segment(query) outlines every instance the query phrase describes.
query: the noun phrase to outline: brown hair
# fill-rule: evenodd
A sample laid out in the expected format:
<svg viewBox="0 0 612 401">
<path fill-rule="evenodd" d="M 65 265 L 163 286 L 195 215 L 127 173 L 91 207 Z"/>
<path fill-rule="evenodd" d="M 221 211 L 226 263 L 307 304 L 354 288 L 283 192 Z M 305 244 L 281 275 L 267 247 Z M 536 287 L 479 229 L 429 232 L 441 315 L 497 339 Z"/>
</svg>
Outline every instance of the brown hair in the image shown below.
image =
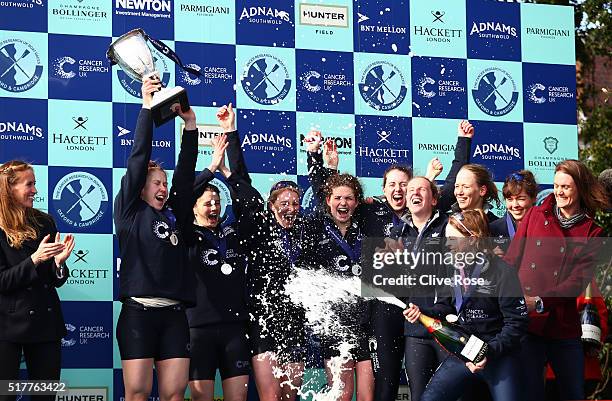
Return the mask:
<svg viewBox="0 0 612 401">
<path fill-rule="evenodd" d="M 154 170 L 159 170 L 163 172 L 167 177 L 167 174 L 159 162 L 151 160 L 149 160 L 148 165 L 147 174 Z"/>
<path fill-rule="evenodd" d="M 282 188 L 271 191 L 268 198 L 268 204 L 272 204 L 277 200 L 281 193 L 282 193 L 287 190 L 293 192 L 297 195 L 299 200 L 301 195 L 299 189 L 296 187 L 291 186 L 287 186 Z"/>
<path fill-rule="evenodd" d="M 482 209 L 471 209 L 455 213 L 449 218 L 448 223 L 454 227 L 466 237 L 472 237 L 477 239 L 476 247 L 481 250 L 491 249 L 489 225 L 487 216 Z M 466 228 L 470 231 L 469 233 Z"/>
<path fill-rule="evenodd" d="M 440 191 L 437 185 L 426 177 L 424 176 L 414 176 L 408 181 L 410 182 L 413 180 L 418 178 L 423 179 L 429 182 L 431 192 L 434 199 L 438 200 L 440 196 Z"/>
<path fill-rule="evenodd" d="M 501 206 L 500 205 L 500 200 L 498 194 L 498 190 L 495 184 L 489 171 L 485 166 L 478 164 L 466 164 L 459 170 L 466 170 L 471 172 L 475 177 L 478 187 L 485 186 L 486 188 L 486 193 L 483 198 L 484 202 L 489 202 L 494 201 L 497 207 Z"/>
<path fill-rule="evenodd" d="M 31 165 L 23 161 L 17 160 L 13 160 L 0 165 L 0 227 L 6 234 L 9 246 L 18 249 L 28 240 L 33 240 L 37 238 L 42 225 L 40 220 L 45 214 L 33 208 L 24 208 L 15 206 L 17 203 L 13 197 L 12 192 L 12 187 L 17 184 L 19 178 L 19 174 L 34 169 Z"/>
<path fill-rule="evenodd" d="M 529 197 L 536 200 L 538 189 L 538 185 L 532 172 L 528 170 L 521 170 L 507 176 L 502 189 L 502 193 L 505 199 L 519 195 L 524 190 Z"/>
<path fill-rule="evenodd" d="M 581 207 L 586 211 L 589 216 L 593 216 L 597 210 L 606 209 L 608 206 L 608 200 L 606 192 L 603 186 L 586 166 L 585 164 L 580 161 L 572 159 L 568 159 L 558 163 L 555 169 L 555 173 L 560 172 L 566 173 L 572 177 L 576 185 Z"/>
<path fill-rule="evenodd" d="M 385 187 L 386 183 L 387 176 L 391 171 L 396 170 L 400 171 L 404 173 L 408 176 L 408 180 L 412 180 L 413 176 L 412 168 L 406 165 L 394 164 L 387 167 L 388 168 L 384 171 L 383 178 L 383 188 Z"/>
<path fill-rule="evenodd" d="M 361 185 L 359 181 L 355 176 L 348 174 L 334 174 L 328 178 L 325 184 L 324 189 L 324 193 L 326 198 L 330 197 L 334 188 L 345 186 L 351 188 L 353 191 L 356 199 L 359 203 L 363 203 L 363 190 Z"/>
</svg>

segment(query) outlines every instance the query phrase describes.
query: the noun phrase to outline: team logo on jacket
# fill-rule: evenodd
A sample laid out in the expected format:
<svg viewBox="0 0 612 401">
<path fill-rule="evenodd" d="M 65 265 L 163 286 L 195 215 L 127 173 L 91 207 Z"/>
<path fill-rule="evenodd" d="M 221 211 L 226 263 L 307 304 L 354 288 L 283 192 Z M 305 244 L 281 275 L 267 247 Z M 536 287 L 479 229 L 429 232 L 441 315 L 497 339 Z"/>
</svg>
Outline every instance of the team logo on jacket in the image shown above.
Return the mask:
<svg viewBox="0 0 612 401">
<path fill-rule="evenodd" d="M 157 220 L 152 223 L 152 227 L 154 235 L 160 239 L 164 240 L 170 237 L 171 234 L 171 230 L 169 225 L 165 221 Z"/>
<path fill-rule="evenodd" d="M 276 104 L 283 100 L 289 93 L 291 86 L 291 81 L 289 73 L 284 63 L 278 58 L 270 54 L 260 54 L 250 59 L 247 63 L 241 79 L 242 86 L 246 94 L 254 101 L 263 105 L 271 105 Z"/>
<path fill-rule="evenodd" d="M 510 73 L 500 68 L 494 67 L 490 67 L 481 72 L 476 80 L 475 88 L 472 91 L 472 95 L 477 106 L 485 113 L 492 116 L 502 116 L 508 114 L 517 104 L 519 92 L 517 90 L 516 84 Z"/>
<path fill-rule="evenodd" d="M 87 172 L 77 171 L 64 176 L 56 185 L 53 192 L 53 199 L 57 214 L 62 219 L 64 223 L 76 228 L 86 228 L 96 224 L 102 217 L 105 213 L 109 202 L 107 190 L 101 181 L 95 176 Z"/>
<path fill-rule="evenodd" d="M 367 66 L 358 85 L 359 91 L 364 101 L 373 109 L 386 111 L 395 109 L 402 103 L 406 96 L 407 92 L 406 82 L 402 73 L 395 65 L 385 61 L 378 61 Z"/>
<path fill-rule="evenodd" d="M 206 250 L 202 250 L 200 257 L 202 263 L 208 266 L 214 266 L 218 264 L 218 260 L 212 259 L 211 260 L 211 256 L 219 254 L 218 253 L 218 251 L 214 249 L 204 249 Z"/>
<path fill-rule="evenodd" d="M 35 86 L 42 76 L 43 68 L 39 54 L 31 44 L 21 39 L 8 39 L 0 42 L 0 88 L 12 92 L 23 92 L 28 90 Z"/>
</svg>

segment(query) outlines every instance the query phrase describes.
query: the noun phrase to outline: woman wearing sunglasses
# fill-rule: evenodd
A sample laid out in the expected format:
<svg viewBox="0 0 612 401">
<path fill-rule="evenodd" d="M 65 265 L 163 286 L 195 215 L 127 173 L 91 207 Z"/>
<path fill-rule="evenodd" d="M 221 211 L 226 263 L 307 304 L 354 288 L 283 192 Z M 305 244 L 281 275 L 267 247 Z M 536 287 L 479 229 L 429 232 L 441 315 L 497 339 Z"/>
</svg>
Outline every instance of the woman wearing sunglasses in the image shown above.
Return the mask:
<svg viewBox="0 0 612 401">
<path fill-rule="evenodd" d="M 486 382 L 494 401 L 521 401 L 525 398 L 522 393 L 521 370 L 518 355 L 519 346 L 527 327 L 527 310 L 516 271 L 492 253 L 487 238 L 489 234 L 487 220 L 483 211 L 476 209 L 456 213 L 450 216 L 446 228 L 447 245 L 451 252 L 453 263 L 449 268 L 453 283 L 454 303 L 449 302 L 449 297 L 439 299 L 429 311 L 438 318 L 453 321 L 467 332 L 479 338 L 487 344 L 486 358 L 478 363 L 465 362 L 450 353 L 434 374 L 421 397 L 421 401 L 451 401 L 460 397 L 477 382 Z M 412 304 L 403 313 L 410 323 L 416 323 L 421 312 L 417 305 Z"/>
</svg>

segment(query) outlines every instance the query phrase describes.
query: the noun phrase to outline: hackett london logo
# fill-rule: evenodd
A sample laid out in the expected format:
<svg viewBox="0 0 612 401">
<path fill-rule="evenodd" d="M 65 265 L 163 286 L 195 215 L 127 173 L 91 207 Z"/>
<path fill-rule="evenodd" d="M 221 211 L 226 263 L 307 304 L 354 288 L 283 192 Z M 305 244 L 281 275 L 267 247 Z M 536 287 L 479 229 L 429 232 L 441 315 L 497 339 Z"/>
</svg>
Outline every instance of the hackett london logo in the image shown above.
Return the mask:
<svg viewBox="0 0 612 401">
<path fill-rule="evenodd" d="M 281 10 L 274 8 L 262 6 L 257 7 L 244 7 L 241 13 L 239 20 L 246 20 L 250 23 L 259 24 L 268 24 L 279 25 L 285 23 L 291 23 L 290 14 L 285 10 Z"/>
<path fill-rule="evenodd" d="M 510 73 L 500 68 L 495 67 L 491 67 L 482 71 L 478 76 L 472 94 L 474 100 L 479 109 L 485 113 L 492 116 L 500 116 L 508 114 L 517 104 L 519 94 L 515 83 Z"/>
<path fill-rule="evenodd" d="M 376 133 L 378 138 L 375 146 L 373 147 L 360 145 L 356 152 L 356 156 L 369 158 L 371 163 L 379 163 L 396 164 L 402 162 L 409 157 L 410 149 L 399 149 L 399 145 L 394 145 L 390 139 L 393 133 L 391 131 L 381 130 L 377 130 Z M 389 147 L 384 147 L 384 143 L 388 143 Z"/>
<path fill-rule="evenodd" d="M 367 66 L 361 78 L 361 82 L 358 85 L 359 91 L 364 101 L 372 108 L 377 110 L 386 111 L 397 108 L 405 99 L 407 92 L 407 88 L 405 80 L 400 70 L 394 65 L 384 60 L 379 62 L 375 62 Z"/>
<path fill-rule="evenodd" d="M 429 26 L 415 25 L 413 34 L 417 36 L 426 36 L 426 41 L 437 42 L 450 43 L 451 39 L 460 38 L 462 37 L 462 29 L 445 28 L 445 18 L 446 12 L 442 10 L 431 10 L 432 20 L 431 24 Z"/>
<path fill-rule="evenodd" d="M 273 105 L 278 103 L 284 99 L 288 94 L 291 87 L 291 79 L 288 70 L 282 61 L 275 56 L 268 54 L 260 54 L 250 59 L 247 63 L 241 78 L 241 85 L 247 96 L 257 103 L 264 105 Z"/>
<path fill-rule="evenodd" d="M 95 176 L 87 172 L 77 171 L 66 175 L 58 181 L 53 191 L 53 201 L 55 210 L 57 214 L 62 220 L 66 224 L 76 228 L 83 228 L 92 226 L 99 222 L 105 213 L 108 207 L 109 200 L 107 191 L 102 182 Z"/>
<path fill-rule="evenodd" d="M 107 145 L 107 137 L 101 136 L 90 135 L 86 124 L 89 120 L 89 117 L 76 116 L 71 118 L 74 124 L 71 131 L 66 130 L 62 130 L 58 132 L 53 132 L 51 136 L 52 143 L 55 144 L 65 145 L 65 150 L 70 151 L 95 151 Z"/>
<path fill-rule="evenodd" d="M 551 85 L 547 86 L 541 83 L 536 82 L 528 86 L 526 90 L 526 97 L 528 102 L 535 104 L 542 104 L 547 102 L 554 103 L 559 99 L 574 99 L 574 92 L 567 86 L 555 86 Z"/>
<path fill-rule="evenodd" d="M 21 39 L 6 39 L 0 43 L 0 88 L 12 92 L 24 92 L 35 86 L 39 81 L 42 76 L 43 68 L 39 54 L 31 44 Z"/>
<path fill-rule="evenodd" d="M 348 7 L 344 6 L 300 3 L 300 24 L 304 25 L 342 28 L 347 28 L 349 25 L 349 14 Z"/>
<path fill-rule="evenodd" d="M 544 145 L 544 147 L 548 153 L 552 155 L 554 153 L 555 153 L 558 147 L 558 139 L 557 139 L 553 137 L 547 137 L 543 139 Z"/>
<path fill-rule="evenodd" d="M 55 59 L 51 64 L 51 70 L 52 76 L 62 79 L 71 79 L 77 76 L 83 78 L 87 78 L 89 74 L 104 73 L 108 73 L 109 68 L 105 61 L 94 59 L 76 59 L 70 56 L 63 56 Z"/>
</svg>

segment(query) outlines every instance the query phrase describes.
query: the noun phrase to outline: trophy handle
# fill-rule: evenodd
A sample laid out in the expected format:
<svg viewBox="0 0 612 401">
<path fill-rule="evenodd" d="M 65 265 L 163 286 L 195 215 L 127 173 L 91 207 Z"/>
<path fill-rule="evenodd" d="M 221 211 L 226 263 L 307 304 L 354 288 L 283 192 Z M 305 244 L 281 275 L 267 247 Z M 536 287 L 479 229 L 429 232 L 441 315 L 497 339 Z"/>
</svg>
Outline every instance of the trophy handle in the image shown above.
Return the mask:
<svg viewBox="0 0 612 401">
<path fill-rule="evenodd" d="M 190 108 L 186 90 L 179 86 L 177 86 L 169 89 L 163 88 L 152 97 L 151 108 L 152 116 L 156 127 L 158 127 L 166 122 L 174 119 L 178 114 L 170 109 L 172 106 L 177 103 L 181 105 L 181 110 L 188 111 Z"/>
</svg>

